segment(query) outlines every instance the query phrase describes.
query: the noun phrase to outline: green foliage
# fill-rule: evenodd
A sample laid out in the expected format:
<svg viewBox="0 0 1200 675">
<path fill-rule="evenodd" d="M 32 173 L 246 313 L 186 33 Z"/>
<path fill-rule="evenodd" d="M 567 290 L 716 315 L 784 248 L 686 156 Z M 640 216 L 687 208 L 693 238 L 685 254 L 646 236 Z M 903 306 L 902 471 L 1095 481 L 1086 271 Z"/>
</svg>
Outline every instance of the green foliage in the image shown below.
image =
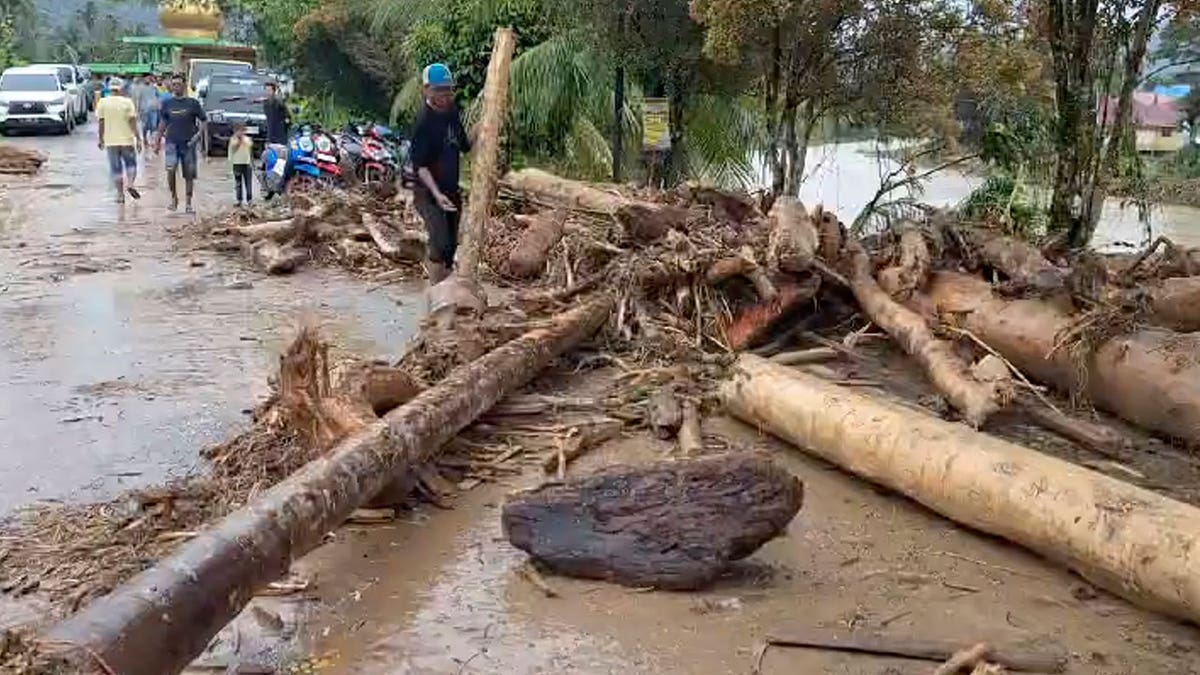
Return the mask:
<svg viewBox="0 0 1200 675">
<path fill-rule="evenodd" d="M 1046 205 L 1038 202 L 1037 195 L 1031 186 L 1017 176 L 1001 171 L 993 173 L 959 205 L 959 211 L 967 219 L 1001 227 L 1008 233 L 1031 239 L 1045 232 L 1048 222 L 1048 213 Z"/>
</svg>

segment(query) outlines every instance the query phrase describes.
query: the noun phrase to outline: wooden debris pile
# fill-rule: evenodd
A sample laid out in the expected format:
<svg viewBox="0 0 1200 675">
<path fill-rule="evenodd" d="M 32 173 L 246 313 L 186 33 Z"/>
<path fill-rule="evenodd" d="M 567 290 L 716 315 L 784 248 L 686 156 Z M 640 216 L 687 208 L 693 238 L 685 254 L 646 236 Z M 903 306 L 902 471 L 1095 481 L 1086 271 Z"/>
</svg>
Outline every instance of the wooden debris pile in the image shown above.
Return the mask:
<svg viewBox="0 0 1200 675">
<path fill-rule="evenodd" d="M 290 195 L 276 203 L 250 210 L 229 210 L 197 223 L 198 235 L 207 247 L 243 254 L 266 274 L 290 274 L 310 261 L 341 266 L 355 273 L 369 276 L 395 269 L 411 271 L 414 278 L 420 274 L 414 268 L 424 259 L 426 236 L 406 202 L 376 192 L 341 190 Z"/>
<path fill-rule="evenodd" d="M 0 144 L 0 174 L 31 175 L 37 173 L 48 158 L 45 153 L 35 150 L 22 148 L 9 144 Z"/>
</svg>

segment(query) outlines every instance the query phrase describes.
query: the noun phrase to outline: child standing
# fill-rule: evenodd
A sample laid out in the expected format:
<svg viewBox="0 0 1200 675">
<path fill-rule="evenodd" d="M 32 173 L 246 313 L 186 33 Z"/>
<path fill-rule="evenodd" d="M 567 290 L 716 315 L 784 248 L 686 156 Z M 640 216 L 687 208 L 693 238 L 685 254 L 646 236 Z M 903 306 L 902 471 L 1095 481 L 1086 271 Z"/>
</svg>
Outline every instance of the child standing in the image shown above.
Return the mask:
<svg viewBox="0 0 1200 675">
<path fill-rule="evenodd" d="M 239 207 L 243 205 L 243 191 L 246 204 L 250 204 L 252 200 L 252 172 L 251 161 L 253 146 L 253 141 L 245 134 L 245 124 L 239 123 L 234 128 L 228 147 L 228 159 L 233 171 L 237 203 Z"/>
</svg>

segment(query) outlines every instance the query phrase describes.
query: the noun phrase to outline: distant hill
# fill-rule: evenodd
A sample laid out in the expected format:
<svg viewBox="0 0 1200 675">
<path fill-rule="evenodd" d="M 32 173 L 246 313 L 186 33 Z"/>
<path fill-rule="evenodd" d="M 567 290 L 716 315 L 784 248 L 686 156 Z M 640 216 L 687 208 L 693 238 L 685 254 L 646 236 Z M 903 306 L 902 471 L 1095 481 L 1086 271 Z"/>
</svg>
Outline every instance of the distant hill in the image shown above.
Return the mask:
<svg viewBox="0 0 1200 675">
<path fill-rule="evenodd" d="M 149 3 L 138 1 L 115 1 L 93 0 L 101 14 L 111 14 L 123 24 L 133 28 L 140 24 L 151 34 L 159 34 L 160 30 L 157 12 L 157 3 Z M 34 0 L 34 6 L 43 20 L 43 25 L 52 28 L 60 27 L 69 21 L 71 17 L 86 6 L 89 0 Z"/>
</svg>

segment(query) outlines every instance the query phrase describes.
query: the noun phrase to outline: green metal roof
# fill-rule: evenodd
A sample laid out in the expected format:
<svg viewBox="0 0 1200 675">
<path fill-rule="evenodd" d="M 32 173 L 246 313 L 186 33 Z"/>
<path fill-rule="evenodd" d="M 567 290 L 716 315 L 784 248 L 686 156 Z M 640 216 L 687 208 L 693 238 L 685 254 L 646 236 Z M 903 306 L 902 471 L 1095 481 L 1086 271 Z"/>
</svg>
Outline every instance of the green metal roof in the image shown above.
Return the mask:
<svg viewBox="0 0 1200 675">
<path fill-rule="evenodd" d="M 165 46 L 210 46 L 251 48 L 254 46 L 216 39 L 206 38 L 154 36 L 128 36 L 121 39 L 126 44 L 156 45 Z"/>
<path fill-rule="evenodd" d="M 93 74 L 149 74 L 155 71 L 151 64 L 139 63 L 88 63 L 83 65 L 89 69 Z"/>
</svg>

